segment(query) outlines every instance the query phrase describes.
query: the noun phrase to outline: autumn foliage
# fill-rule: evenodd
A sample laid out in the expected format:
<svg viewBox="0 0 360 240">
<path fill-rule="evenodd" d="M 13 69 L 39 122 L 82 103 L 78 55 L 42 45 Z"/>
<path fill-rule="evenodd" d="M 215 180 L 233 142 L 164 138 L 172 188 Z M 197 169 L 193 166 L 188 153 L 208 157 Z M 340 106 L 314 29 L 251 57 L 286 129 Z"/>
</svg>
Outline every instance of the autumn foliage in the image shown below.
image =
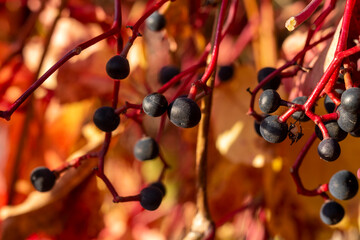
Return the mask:
<svg viewBox="0 0 360 240">
<path fill-rule="evenodd" d="M 359 138 L 347 137 L 341 144 L 341 156 L 331 164 L 320 159 L 316 147 L 321 141 L 313 136 L 314 145 L 308 148 L 299 165 L 295 165 L 298 175 L 290 173 L 315 129 L 314 121 L 300 123 L 289 119 L 303 135 L 294 141 L 289 139 L 277 144 L 269 144 L 255 132 L 254 123 L 263 117 L 258 106 L 260 88 L 257 81 L 257 70 L 266 67 L 280 68 L 290 65 L 283 73 L 278 94 L 289 102 L 298 96 L 310 96 L 333 60 L 339 38 L 346 4 L 354 3 L 347 41 L 347 48 L 359 46 L 360 22 L 360 2 L 355 0 L 341 1 L 250 0 L 208 1 L 155 1 L 21 0 L 15 1 L 0 1 L 0 108 L 0 204 L 1 239 L 97 239 L 102 240 L 121 239 L 355 239 L 360 235 L 358 227 L 359 212 L 358 195 L 347 201 L 339 201 L 345 210 L 345 217 L 339 224 L 330 227 L 322 222 L 319 214 L 328 182 L 333 174 L 344 169 L 356 174 L 359 164 L 357 160 Z M 141 104 L 146 96 L 155 92 L 162 93 L 170 104 L 178 97 L 185 97 L 200 107 L 202 113 L 199 125 L 184 128 L 169 120 L 167 111 L 156 118 L 145 114 Z M 145 210 L 139 202 L 141 190 L 160 179 L 166 187 L 160 207 L 153 211 Z M 43 193 L 36 191 L 31 184 L 30 174 L 37 166 L 44 166 L 56 172 L 58 178 L 51 191 Z M 102 131 L 94 125 L 94 112 L 104 106 L 113 106 L 112 113 L 121 116 L 114 130 Z M 154 160 L 135 158 L 134 145 L 145 137 L 156 139 L 159 149 Z M 121 55 L 122 61 L 128 60 L 131 74 L 113 79 L 107 73 L 107 62 L 116 55 Z M 292 32 L 288 32 L 289 20 L 315 1 L 319 6 Z M 165 27 L 159 31 L 146 27 L 144 15 L 157 10 L 166 20 Z M 160 71 L 165 65 L 180 69 L 167 85 L 159 79 Z M 45 73 L 46 78 L 13 112 L 9 111 L 22 97 Z M 330 4 L 336 5 L 320 23 L 307 43 L 309 30 Z M 350 56 L 354 84 L 358 86 L 358 50 Z M 223 65 L 234 70 L 229 79 L 223 82 L 217 74 Z M 316 114 L 325 115 L 324 94 L 315 104 Z M 204 230 L 196 237 L 194 223 L 200 211 Z M 286 114 L 287 108 L 278 108 L 276 115 Z M 301 184 L 306 189 L 316 189 L 308 192 L 299 190 Z M 47 71 L 55 66 L 57 70 L 47 76 Z M 204 156 L 206 162 L 199 161 Z"/>
</svg>

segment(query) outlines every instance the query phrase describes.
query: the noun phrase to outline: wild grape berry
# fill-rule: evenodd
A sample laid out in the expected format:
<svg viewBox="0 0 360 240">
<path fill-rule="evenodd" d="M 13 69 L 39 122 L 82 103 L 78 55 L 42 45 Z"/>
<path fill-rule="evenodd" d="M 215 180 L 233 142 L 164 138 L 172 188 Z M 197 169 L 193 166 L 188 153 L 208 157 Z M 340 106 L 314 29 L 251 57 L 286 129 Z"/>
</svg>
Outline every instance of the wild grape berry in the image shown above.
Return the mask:
<svg viewBox="0 0 360 240">
<path fill-rule="evenodd" d="M 220 67 L 217 74 L 218 74 L 218 77 L 221 82 L 225 82 L 229 80 L 233 77 L 234 73 L 234 67 L 231 63 L 230 65 L 226 65 L 220 66 Z"/>
<path fill-rule="evenodd" d="M 331 138 L 326 138 L 328 139 L 324 139 L 319 143 L 318 148 L 318 153 L 321 158 L 327 161 L 334 161 L 340 156 L 341 150 L 340 146 L 337 141 Z"/>
<path fill-rule="evenodd" d="M 360 127 L 359 114 L 355 113 L 351 113 L 347 111 L 340 105 L 337 109 L 337 111 L 339 115 L 337 122 L 340 128 L 346 132 L 351 132 L 355 131 Z"/>
<path fill-rule="evenodd" d="M 54 185 L 56 180 L 56 176 L 53 171 L 52 171 L 45 167 L 37 167 L 32 171 L 30 179 L 32 184 L 37 191 L 44 192 L 51 190 Z"/>
<path fill-rule="evenodd" d="M 261 138 L 262 136 L 260 132 L 260 124 L 262 123 L 255 120 L 254 123 L 254 127 L 257 134 L 258 134 Z"/>
<path fill-rule="evenodd" d="M 292 116 L 294 119 L 303 122 L 305 122 L 311 119 L 302 111 L 297 111 L 293 113 Z M 293 103 L 301 105 L 305 104 L 308 98 L 307 96 L 299 96 L 301 97 L 297 97 L 291 102 Z M 314 111 L 314 108 L 311 110 Z"/>
<path fill-rule="evenodd" d="M 106 106 L 105 106 L 98 108 L 95 112 L 93 116 L 93 120 L 96 126 L 101 130 L 105 132 L 110 132 L 115 130 L 118 126 L 120 122 L 120 118 L 115 112 L 114 108 Z"/>
<path fill-rule="evenodd" d="M 360 88 L 354 87 L 353 87 L 344 91 L 341 96 L 341 105 L 345 111 L 352 113 L 356 113 L 359 112 L 360 108 Z"/>
<path fill-rule="evenodd" d="M 158 188 L 162 193 L 164 197 L 166 193 L 166 189 L 164 185 L 161 181 L 156 181 L 158 182 L 154 182 L 148 186 L 153 187 L 155 187 Z"/>
<path fill-rule="evenodd" d="M 151 93 L 144 98 L 142 104 L 143 111 L 148 115 L 154 117 L 156 117 L 160 116 L 167 111 L 168 104 L 167 100 L 162 94 L 158 93 Z"/>
<path fill-rule="evenodd" d="M 354 137 L 360 137 L 360 128 L 352 132 L 350 132 L 350 135 Z"/>
<path fill-rule="evenodd" d="M 143 138 L 137 141 L 133 149 L 134 155 L 138 160 L 142 161 L 149 160 L 153 159 L 157 157 L 159 153 L 159 147 L 157 142 L 153 138 L 149 137 L 143 137 Z"/>
<path fill-rule="evenodd" d="M 337 121 L 333 120 L 334 121 L 325 122 L 324 124 L 326 128 L 328 131 L 330 138 L 334 139 L 338 142 L 342 141 L 343 140 L 347 137 L 348 133 L 342 130 L 337 123 Z M 321 131 L 317 124 L 316 126 L 315 124 L 315 132 L 317 136 L 320 140 L 323 140 L 323 136 Z"/>
<path fill-rule="evenodd" d="M 129 63 L 127 59 L 119 55 L 116 55 L 113 57 L 107 62 L 106 67 L 106 71 L 109 76 L 114 79 L 124 79 L 128 76 L 130 72 L 130 68 Z"/>
<path fill-rule="evenodd" d="M 180 73 L 180 69 L 179 68 L 175 66 L 168 65 L 163 67 L 162 67 L 159 72 L 159 77 L 158 79 L 160 84 L 163 85 L 170 81 L 171 79 Z"/>
<path fill-rule="evenodd" d="M 338 203 L 334 201 L 330 200 L 327 200 L 322 206 L 320 212 L 320 217 L 323 222 L 328 225 L 333 225 L 339 223 L 343 218 L 345 214 L 344 208 Z"/>
<path fill-rule="evenodd" d="M 273 78 L 262 87 L 263 90 L 270 89 L 276 90 L 279 88 L 281 81 L 281 75 L 275 75 L 275 77 Z M 258 83 L 262 82 L 266 77 L 276 70 L 275 68 L 270 67 L 266 67 L 264 68 L 263 68 L 258 71 L 257 80 L 258 78 Z"/>
<path fill-rule="evenodd" d="M 159 188 L 158 187 L 150 186 L 141 190 L 140 195 L 140 203 L 141 205 L 144 209 L 152 211 L 157 209 L 160 205 L 162 201 L 163 195 L 163 194 Z"/>
<path fill-rule="evenodd" d="M 328 113 L 333 113 L 335 109 L 336 105 L 335 104 L 327 94 L 324 100 L 324 104 L 325 108 Z"/>
<path fill-rule="evenodd" d="M 157 11 L 156 11 L 150 15 L 146 20 L 145 23 L 148 29 L 152 30 L 153 31 L 158 31 L 162 30 L 165 26 L 166 24 L 166 20 L 164 16 Z"/>
<path fill-rule="evenodd" d="M 191 128 L 196 126 L 199 122 L 201 118 L 201 111 L 199 107 L 195 101 L 186 97 L 178 97 L 178 98 L 174 100 L 175 101 L 171 103 L 168 108 L 168 114 L 170 121 L 174 124 L 179 127 L 186 128 Z"/>
<path fill-rule="evenodd" d="M 272 89 L 266 89 L 261 95 L 259 99 L 259 106 L 261 111 L 265 113 L 271 113 L 277 110 L 280 105 L 281 99 L 280 95 L 274 90 Z"/>
<path fill-rule="evenodd" d="M 330 180 L 329 183 L 329 192 L 336 198 L 342 200 L 347 200 L 352 198 L 357 194 L 358 190 L 358 183 L 357 179 L 355 175 L 349 171 L 345 170 L 341 170 L 333 175 Z"/>
<path fill-rule="evenodd" d="M 267 141 L 271 143 L 279 143 L 285 140 L 286 137 L 288 132 L 288 125 L 284 122 L 280 122 L 277 115 L 267 116 L 261 123 L 260 126 L 260 132 L 263 138 Z"/>
</svg>

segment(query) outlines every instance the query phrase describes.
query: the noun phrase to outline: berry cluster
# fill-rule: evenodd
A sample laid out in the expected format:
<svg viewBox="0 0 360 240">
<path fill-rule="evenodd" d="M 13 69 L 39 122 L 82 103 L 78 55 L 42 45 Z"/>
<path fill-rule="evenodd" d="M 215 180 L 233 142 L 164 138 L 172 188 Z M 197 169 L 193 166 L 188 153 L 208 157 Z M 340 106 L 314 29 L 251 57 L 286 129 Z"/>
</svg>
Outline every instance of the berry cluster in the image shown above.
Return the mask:
<svg viewBox="0 0 360 240">
<path fill-rule="evenodd" d="M 201 118 L 201 112 L 199 107 L 195 101 L 185 96 L 176 97 L 169 105 L 165 96 L 157 92 L 146 95 L 141 104 L 134 105 L 128 104 L 123 107 L 117 109 L 107 106 L 103 106 L 97 109 L 93 116 L 93 121 L 97 128 L 107 133 L 110 133 L 117 129 L 120 123 L 120 118 L 119 114 L 124 113 L 125 109 L 135 108 L 140 110 L 140 114 L 143 113 L 151 117 L 160 117 L 166 113 L 170 121 L 175 125 L 182 128 L 191 128 L 196 126 L 199 122 Z M 161 180 L 152 184 L 141 191 L 137 199 L 144 208 L 148 210 L 154 210 L 158 208 L 165 193 L 165 188 Z M 133 151 L 135 158 L 141 161 L 151 160 L 157 158 L 160 152 L 158 143 L 154 138 L 148 137 L 144 137 L 137 141 L 134 147 Z M 44 167 L 38 167 L 31 173 L 31 181 L 35 189 L 41 192 L 45 192 L 51 190 L 55 183 L 56 179 L 55 173 Z M 115 80 L 125 79 L 130 73 L 130 67 L 127 59 L 117 54 L 109 60 L 106 65 L 107 75 Z M 171 66 L 165 66 L 160 70 L 159 77 L 161 83 L 169 82 L 173 78 L 180 73 L 179 70 Z"/>
<path fill-rule="evenodd" d="M 166 191 L 163 182 L 164 171 L 169 167 L 167 163 L 162 156 L 159 145 L 159 134 L 156 139 L 149 136 L 144 136 L 136 142 L 133 148 L 133 156 L 140 161 L 144 161 L 153 160 L 159 158 L 162 162 L 164 166 L 163 170 L 157 182 L 153 183 L 142 189 L 138 195 L 134 196 L 123 197 L 119 196 L 110 182 L 104 174 L 104 159 L 110 142 L 112 133 L 117 129 L 120 124 L 120 115 L 123 114 L 127 117 L 141 122 L 140 117 L 145 114 L 150 117 L 160 117 L 162 122 L 165 122 L 167 117 L 171 123 L 180 128 L 192 128 L 198 125 L 201 119 L 201 111 L 195 99 L 197 90 L 207 89 L 206 82 L 210 77 L 192 80 L 199 69 L 205 66 L 205 60 L 209 51 L 205 52 L 203 56 L 196 65 L 186 70 L 182 71 L 178 67 L 171 65 L 166 65 L 161 68 L 158 74 L 158 81 L 161 87 L 158 91 L 148 93 L 143 99 L 141 103 L 133 104 L 125 101 L 125 105 L 118 107 L 118 92 L 121 81 L 128 78 L 130 74 L 130 64 L 126 56 L 133 41 L 140 35 L 138 31 L 139 24 L 144 21 L 147 28 L 151 31 L 158 32 L 166 27 L 166 22 L 165 17 L 156 10 L 168 0 L 164 0 L 150 9 L 144 14 L 147 18 L 141 18 L 137 24 L 131 28 L 133 32 L 133 37 L 122 51 L 108 60 L 105 70 L 107 74 L 114 82 L 114 92 L 113 101 L 111 106 L 101 106 L 93 114 L 93 123 L 97 128 L 105 133 L 104 148 L 98 152 L 89 153 L 77 159 L 61 168 L 51 171 L 47 168 L 43 167 L 39 167 L 34 170 L 31 175 L 31 181 L 35 189 L 41 192 L 50 191 L 55 184 L 57 178 L 70 167 L 76 167 L 82 161 L 92 157 L 97 157 L 100 159 L 98 167 L 94 170 L 97 176 L 106 182 L 114 198 L 113 202 L 139 201 L 143 208 L 151 211 L 157 209 L 161 203 Z M 223 80 L 228 81 L 232 76 L 233 70 L 232 66 L 226 66 L 226 71 L 222 70 Z M 177 87 L 178 91 L 169 102 L 167 97 L 163 94 L 171 87 Z M 129 110 L 134 110 L 133 114 L 127 114 Z M 194 84 L 187 88 L 191 80 Z M 165 125 L 161 124 L 159 133 Z M 213 72 L 214 68 L 207 71 Z M 186 75 L 187 79 L 183 80 Z"/>
<path fill-rule="evenodd" d="M 360 122 L 357 120 L 360 113 L 360 88 L 350 86 L 345 91 L 344 76 L 341 72 L 338 76 L 338 86 L 335 90 L 339 95 L 340 100 L 337 106 L 327 94 L 324 103 L 324 107 L 329 113 L 319 117 L 319 123 L 315 125 L 314 131 L 317 137 L 321 140 L 317 148 L 319 157 L 324 160 L 330 162 L 337 160 L 341 153 L 339 142 L 345 139 L 349 134 L 358 138 L 357 133 L 360 129 Z M 255 129 L 257 133 L 267 141 L 271 143 L 278 143 L 283 142 L 288 136 L 293 142 L 298 140 L 304 135 L 300 132 L 294 134 L 292 130 L 297 127 L 292 123 L 288 125 L 284 116 L 272 115 L 268 115 L 278 110 L 281 105 L 289 108 L 288 114 L 301 129 L 300 123 L 310 121 L 309 115 L 314 119 L 315 107 L 313 104 L 309 114 L 305 106 L 308 102 L 309 96 L 303 96 L 297 97 L 291 102 L 282 99 L 276 90 L 279 88 L 281 81 L 281 75 L 276 75 L 270 78 L 267 77 L 277 69 L 271 68 L 263 68 L 258 73 L 258 82 L 260 83 L 266 78 L 268 82 L 262 86 L 264 90 L 260 96 L 259 101 L 259 108 L 265 114 L 260 116 L 260 121 L 255 119 Z M 342 200 L 348 200 L 355 196 L 358 190 L 358 183 L 356 177 L 349 171 L 343 170 L 333 175 L 328 185 L 329 191 L 335 198 Z M 323 222 L 327 224 L 337 224 L 343 217 L 345 212 L 341 205 L 334 201 L 326 200 L 320 211 L 320 215 Z M 346 71 L 343 67 L 341 71 Z"/>
<path fill-rule="evenodd" d="M 281 143 L 288 137 L 292 144 L 298 141 L 303 136 L 301 124 L 312 120 L 315 124 L 315 130 L 299 154 L 292 168 L 291 173 L 297 187 L 298 193 L 308 196 L 322 196 L 325 201 L 320 211 L 320 218 L 325 224 L 334 225 L 343 219 L 345 212 L 344 208 L 337 202 L 331 199 L 326 192 L 329 191 L 334 198 L 341 200 L 347 200 L 353 198 L 358 191 L 357 177 L 349 171 L 343 170 L 333 175 L 328 183 L 324 184 L 313 190 L 309 190 L 305 188 L 299 175 L 299 169 L 306 154 L 317 137 L 321 140 L 317 147 L 317 151 L 320 158 L 328 162 L 336 161 L 341 156 L 341 148 L 339 143 L 349 135 L 359 138 L 360 126 L 360 93 L 359 82 L 356 78 L 359 72 L 355 70 L 356 55 L 360 50 L 360 45 L 346 39 L 349 35 L 349 27 L 351 16 L 355 1 L 347 1 L 344 11 L 344 18 L 350 20 L 341 24 L 341 31 L 335 51 L 334 58 L 324 73 L 318 81 L 316 86 L 308 96 L 300 96 L 295 98 L 291 102 L 281 98 L 277 90 L 284 76 L 289 77 L 296 76 L 298 71 L 308 72 L 313 70 L 302 66 L 304 62 L 304 57 L 307 51 L 332 35 L 324 37 L 317 41 L 312 41 L 315 32 L 320 29 L 320 25 L 324 18 L 320 16 L 313 22 L 314 26 L 309 29 L 304 48 L 291 60 L 279 68 L 263 68 L 258 73 L 258 85 L 251 93 L 251 99 L 249 112 L 255 119 L 255 130 L 262 138 L 271 143 Z M 289 19 L 286 24 L 289 31 L 294 30 L 296 26 L 310 16 L 317 5 L 312 1 L 307 8 L 296 16 Z M 263 91 L 259 99 L 259 107 L 263 114 L 257 114 L 254 109 L 255 95 L 261 88 Z M 320 107 L 317 102 L 324 97 L 324 107 L 328 114 L 321 115 L 317 114 Z M 321 13 L 325 16 L 335 7 L 335 3 Z M 279 115 L 274 114 L 282 106 L 289 108 Z M 287 72 L 283 71 L 293 65 L 297 66 L 291 71 Z"/>
</svg>

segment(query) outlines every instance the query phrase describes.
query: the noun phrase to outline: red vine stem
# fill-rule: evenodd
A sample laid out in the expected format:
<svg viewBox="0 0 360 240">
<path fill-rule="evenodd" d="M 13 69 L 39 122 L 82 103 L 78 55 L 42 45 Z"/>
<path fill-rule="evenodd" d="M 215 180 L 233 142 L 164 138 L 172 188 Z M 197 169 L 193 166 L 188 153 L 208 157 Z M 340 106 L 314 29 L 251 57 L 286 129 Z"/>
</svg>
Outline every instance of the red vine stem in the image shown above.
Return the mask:
<svg viewBox="0 0 360 240">
<path fill-rule="evenodd" d="M 290 18 L 286 21 L 285 26 L 288 30 L 288 31 L 292 31 L 296 29 L 295 28 L 301 24 L 313 14 L 322 1 L 323 0 L 312 0 L 300 13 L 295 16 Z"/>
<path fill-rule="evenodd" d="M 65 63 L 70 59 L 75 56 L 80 54 L 84 50 L 89 47 L 104 39 L 108 38 L 110 36 L 114 35 L 119 30 L 119 26 L 114 26 L 108 31 L 100 35 L 81 44 L 71 50 L 66 54 L 46 72 L 27 89 L 10 107 L 7 111 L 0 111 L 0 117 L 10 121 L 11 116 L 16 109 L 39 87 L 49 77 Z"/>
<path fill-rule="evenodd" d="M 305 109 L 305 113 L 311 109 L 313 107 L 321 92 L 324 88 L 329 78 L 336 68 L 340 66 L 341 63 L 344 58 L 348 57 L 360 51 L 360 45 L 357 45 L 347 50 L 337 53 L 322 77 L 305 104 L 304 105 Z"/>
<path fill-rule="evenodd" d="M 356 0 L 347 0 L 346 3 L 344 11 L 343 19 L 341 27 L 341 30 L 337 45 L 335 52 L 335 54 L 336 54 L 346 49 L 348 36 L 352 13 L 356 2 Z M 333 89 L 333 87 L 336 82 L 338 75 L 339 68 L 337 68 L 333 75 L 331 77 L 324 91 L 324 92 L 328 93 L 329 92 Z"/>
<path fill-rule="evenodd" d="M 87 160 L 91 158 L 95 158 L 98 157 L 99 153 L 97 152 L 91 152 L 93 153 L 88 153 L 79 157 L 76 158 L 68 162 L 65 162 L 62 166 L 58 168 L 53 170 L 54 173 L 58 176 L 62 173 L 71 168 L 76 168 L 81 165 L 81 162 Z"/>
<path fill-rule="evenodd" d="M 314 22 L 312 24 L 308 31 L 307 38 L 305 44 L 305 46 L 309 45 L 311 40 L 314 35 L 320 28 L 325 19 L 334 8 L 337 0 L 330 0 L 330 2 L 328 6 L 324 5 L 324 9 Z M 299 62 L 299 65 L 302 66 L 304 60 L 305 54 Z"/>
<path fill-rule="evenodd" d="M 308 99 L 305 103 L 303 107 L 306 115 L 314 121 L 319 127 L 325 139 L 329 137 L 328 132 L 322 121 L 320 117 L 312 112 L 312 108 L 316 102 L 328 81 L 329 78 L 335 70 L 341 63 L 343 59 L 360 51 L 360 45 L 358 45 L 349 49 L 345 51 L 339 52 L 334 58 L 325 72 L 317 85 Z M 289 110 L 279 117 L 279 121 L 285 122 L 291 115 L 293 113 L 298 110 L 300 110 L 295 107 L 291 107 Z"/>
<path fill-rule="evenodd" d="M 297 158 L 290 171 L 294 181 L 297 187 L 297 192 L 300 194 L 307 196 L 311 196 L 324 195 L 327 190 L 328 192 L 328 184 L 324 184 L 313 190 L 307 190 L 304 186 L 299 175 L 299 169 L 302 163 L 304 158 L 312 145 L 317 137 L 315 132 L 313 133 L 306 143 L 297 157 Z"/>
<path fill-rule="evenodd" d="M 221 4 L 219 19 L 216 29 L 212 52 L 210 61 L 202 77 L 199 81 L 203 86 L 205 86 L 212 73 L 215 71 L 216 64 L 217 62 L 220 45 L 220 43 L 222 39 L 222 33 L 223 23 L 225 15 L 225 12 L 228 0 L 223 0 Z M 191 88 L 189 93 L 188 98 L 193 99 L 195 99 L 198 87 L 195 83 Z"/>
</svg>

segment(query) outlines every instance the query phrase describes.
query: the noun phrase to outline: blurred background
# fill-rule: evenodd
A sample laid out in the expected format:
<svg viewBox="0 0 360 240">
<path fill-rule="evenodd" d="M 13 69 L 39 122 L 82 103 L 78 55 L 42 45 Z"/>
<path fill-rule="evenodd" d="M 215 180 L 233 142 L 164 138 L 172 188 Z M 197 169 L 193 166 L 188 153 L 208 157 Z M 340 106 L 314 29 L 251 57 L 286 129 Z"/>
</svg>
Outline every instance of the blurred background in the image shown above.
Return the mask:
<svg viewBox="0 0 360 240">
<path fill-rule="evenodd" d="M 0 120 L 0 219 L 2 239 L 97 239 L 101 240 L 126 239 L 181 239 L 188 231 L 196 210 L 195 154 L 198 128 L 180 129 L 167 121 L 159 144 L 164 157 L 171 167 L 165 174 L 164 183 L 168 192 L 157 211 L 144 211 L 138 202 L 114 204 L 107 188 L 92 172 L 97 163 L 97 159 L 86 160 L 80 167 L 66 171 L 57 182 L 54 189 L 47 193 L 35 192 L 29 178 L 31 171 L 39 165 L 54 169 L 76 157 L 101 148 L 105 136 L 92 122 L 93 113 L 98 107 L 111 104 L 113 81 L 105 73 L 105 64 L 116 52 L 116 39 L 112 37 L 98 43 L 71 59 L 45 81 L 12 116 L 10 121 Z M 208 166 L 208 198 L 211 215 L 217 227 L 215 239 L 359 239 L 359 205 L 358 196 L 348 201 L 341 201 L 346 213 L 344 220 L 333 228 L 321 223 L 319 212 L 323 201 L 321 197 L 306 197 L 298 194 L 290 173 L 290 169 L 301 149 L 314 131 L 315 124 L 311 122 L 301 123 L 304 135 L 298 142 L 291 145 L 288 139 L 279 144 L 270 144 L 257 135 L 254 128 L 254 119 L 246 114 L 250 103 L 250 95 L 246 89 L 254 89 L 257 84 L 256 73 L 261 67 L 279 67 L 302 49 L 310 24 L 322 10 L 322 4 L 312 17 L 292 33 L 285 30 L 285 20 L 301 11 L 309 1 L 275 0 L 239 0 L 236 17 L 228 34 L 223 40 L 220 47 L 219 66 L 233 64 L 234 74 L 230 81 L 222 82 L 217 79 L 213 97 Z M 0 110 L 6 110 L 32 83 L 71 49 L 111 28 L 113 17 L 113 1 L 105 0 L 50 0 L 1 0 L 0 5 Z M 123 105 L 126 101 L 139 104 L 145 96 L 161 87 L 158 78 L 159 70 L 166 65 L 174 65 L 183 70 L 197 62 L 211 38 L 215 8 L 199 0 L 166 3 L 159 11 L 165 16 L 167 23 L 164 31 L 154 32 L 142 26 L 139 31 L 144 35 L 136 40 L 128 55 L 131 69 L 130 77 L 120 83 L 119 104 Z M 133 146 L 144 134 L 155 137 L 161 120 L 143 115 L 141 125 L 121 114 L 121 124 L 114 133 L 105 164 L 105 173 L 121 196 L 137 195 L 143 187 L 157 179 L 163 166 L 159 159 L 140 163 L 133 155 Z M 337 161 L 330 163 L 321 160 L 316 152 L 317 140 L 306 156 L 300 170 L 300 176 L 306 188 L 312 189 L 327 182 L 335 172 L 345 169 L 355 173 L 359 167 L 356 147 L 360 142 L 355 137 L 349 137 L 340 143 L 342 154 Z M 317 66 L 320 70 L 283 80 L 279 90 L 281 98 L 291 100 L 295 97 L 308 94 L 321 76 L 326 60 L 327 48 L 331 43 L 331 39 L 308 51 L 303 66 Z M 122 17 L 124 26 L 133 24 L 153 2 L 122 0 Z M 339 2 L 327 19 L 316 39 L 337 27 L 345 5 Z M 123 26 L 121 35 L 125 43 L 132 32 Z M 326 113 L 321 98 L 316 107 L 316 114 Z M 176 85 L 163 94 L 170 100 L 176 91 Z M 282 106 L 277 113 L 282 114 L 286 109 Z"/>
</svg>

